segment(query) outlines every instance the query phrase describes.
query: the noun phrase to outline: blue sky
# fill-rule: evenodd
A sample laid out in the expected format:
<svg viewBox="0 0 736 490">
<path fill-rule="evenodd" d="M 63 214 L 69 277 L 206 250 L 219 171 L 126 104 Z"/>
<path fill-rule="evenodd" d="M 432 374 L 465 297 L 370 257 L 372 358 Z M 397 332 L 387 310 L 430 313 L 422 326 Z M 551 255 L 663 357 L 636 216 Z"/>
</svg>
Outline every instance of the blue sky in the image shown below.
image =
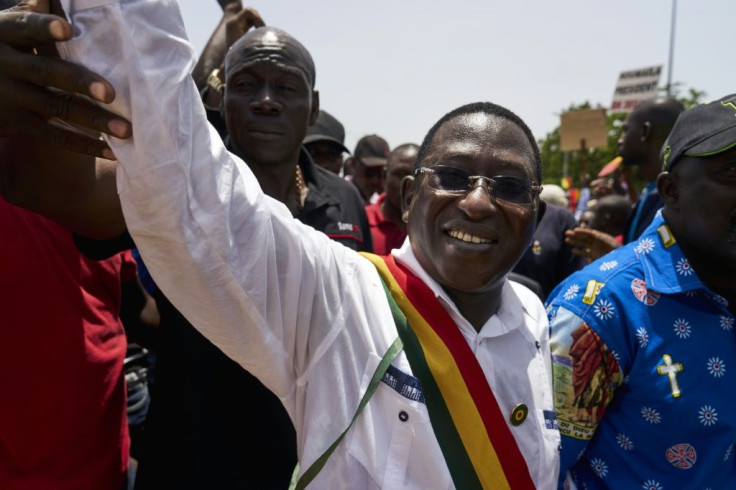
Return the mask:
<svg viewBox="0 0 736 490">
<path fill-rule="evenodd" d="M 651 65 L 664 64 L 661 86 L 667 79 L 672 0 L 621 0 L 495 1 L 375 0 L 370 2 L 270 0 L 246 5 L 258 9 L 267 24 L 279 27 L 294 35 L 310 50 L 317 68 L 317 88 L 320 92 L 321 107 L 340 119 L 346 129 L 346 144 L 351 150 L 361 136 L 373 133 L 383 136 L 392 148 L 406 142 L 420 142 L 427 131 L 443 114 L 462 104 L 484 100 L 505 106 L 523 118 L 539 140 L 558 125 L 560 112 L 571 104 L 587 101 L 609 107 L 619 72 Z M 729 49 L 736 46 L 736 0 L 678 0 L 672 80 L 706 92 L 711 100 L 736 91 L 736 64 Z M 183 19 L 193 46 L 199 54 L 222 14 L 216 0 L 179 0 Z"/>
</svg>

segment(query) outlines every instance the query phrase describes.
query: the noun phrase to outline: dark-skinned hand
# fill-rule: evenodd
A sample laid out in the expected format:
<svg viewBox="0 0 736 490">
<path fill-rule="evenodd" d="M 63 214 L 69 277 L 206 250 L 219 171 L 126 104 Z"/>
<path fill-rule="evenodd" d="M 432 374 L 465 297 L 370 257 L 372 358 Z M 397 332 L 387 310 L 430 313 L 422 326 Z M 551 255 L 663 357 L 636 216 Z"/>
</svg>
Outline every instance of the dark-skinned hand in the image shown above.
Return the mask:
<svg viewBox="0 0 736 490">
<path fill-rule="evenodd" d="M 260 15 L 255 9 L 249 7 L 236 12 L 238 13 L 228 19 L 226 25 L 226 39 L 227 47 L 230 48 L 234 43 L 248 32 L 252 28 L 256 28 L 265 26 L 265 23 Z"/>
<path fill-rule="evenodd" d="M 206 71 L 207 61 L 207 56 L 216 56 L 220 59 L 219 66 L 221 80 L 225 83 L 225 54 L 229 48 L 251 29 L 265 26 L 265 23 L 259 13 L 254 8 L 247 8 L 243 9 L 239 1 L 229 3 L 224 10 L 223 19 L 225 31 L 225 45 L 217 47 L 212 53 L 205 50 L 195 71 L 199 72 L 199 76 Z M 205 104 L 211 107 L 218 107 L 221 102 L 222 94 L 218 91 L 209 91 L 204 100 Z M 217 55 L 212 54 L 218 50 L 222 52 Z M 219 25 L 218 30 L 222 29 L 222 24 Z M 216 31 L 215 36 L 219 33 Z"/>
<path fill-rule="evenodd" d="M 238 11 L 242 8 L 242 4 L 241 0 L 217 0 L 217 2 L 223 11 L 225 11 L 230 5 L 234 6 L 229 8 L 233 9 L 232 8 L 236 9 L 236 11 Z"/>
<path fill-rule="evenodd" d="M 615 237 L 601 231 L 582 227 L 578 227 L 571 230 L 566 231 L 565 243 L 573 247 L 571 252 L 578 256 L 587 257 L 592 260 L 599 258 L 617 248 L 621 246 Z"/>
<path fill-rule="evenodd" d="M 131 137 L 132 129 L 129 122 L 93 103 L 90 99 L 109 104 L 115 97 L 114 89 L 105 79 L 83 67 L 60 59 L 53 43 L 68 40 L 72 37 L 72 28 L 65 18 L 49 13 L 49 0 L 27 0 L 10 9 L 0 12 L 0 136 L 25 136 L 44 139 L 57 147 L 89 155 L 114 158 L 106 143 L 97 137 L 83 134 L 68 126 L 59 124 L 58 120 L 92 131 L 96 134 L 100 132 L 123 138 Z M 53 12 L 61 12 L 58 1 L 51 5 Z"/>
</svg>

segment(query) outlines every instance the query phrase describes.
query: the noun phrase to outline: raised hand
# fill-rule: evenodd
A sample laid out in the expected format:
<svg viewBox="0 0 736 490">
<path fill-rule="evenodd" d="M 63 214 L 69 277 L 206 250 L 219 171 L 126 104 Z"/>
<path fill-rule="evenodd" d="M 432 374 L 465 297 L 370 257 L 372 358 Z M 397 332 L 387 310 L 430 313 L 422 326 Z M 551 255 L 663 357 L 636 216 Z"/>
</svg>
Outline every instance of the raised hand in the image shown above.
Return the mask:
<svg viewBox="0 0 736 490">
<path fill-rule="evenodd" d="M 601 231 L 588 228 L 578 227 L 566 232 L 565 242 L 573 247 L 572 252 L 574 255 L 581 256 L 594 260 L 604 255 L 621 246 L 615 237 Z"/>
<path fill-rule="evenodd" d="M 0 136 L 26 136 L 47 141 L 60 148 L 90 155 L 109 158 L 113 156 L 105 142 L 97 137 L 100 132 L 127 139 L 132 134 L 130 124 L 118 116 L 97 106 L 90 99 L 105 103 L 111 102 L 115 96 L 114 88 L 102 77 L 81 66 L 61 60 L 56 52 L 54 43 L 69 40 L 72 36 L 72 28 L 65 19 L 49 13 L 48 0 L 21 1 L 16 7 L 0 12 Z M 83 134 L 69 125 L 91 130 L 93 134 Z"/>
<path fill-rule="evenodd" d="M 223 16 L 202 52 L 192 73 L 193 78 L 200 92 L 207 87 L 209 76 L 216 76 L 220 79 L 220 83 L 224 82 L 224 63 L 227 50 L 241 37 L 252 28 L 263 27 L 265 23 L 259 13 L 253 8 L 243 8 L 240 1 L 227 2 L 223 9 Z M 219 107 L 221 95 L 218 90 L 209 90 L 204 99 L 206 105 L 212 107 Z"/>
<path fill-rule="evenodd" d="M 226 25 L 226 43 L 228 48 L 232 46 L 235 42 L 248 32 L 252 28 L 256 28 L 265 26 L 265 23 L 260 15 L 255 9 L 249 7 L 236 12 L 238 13 L 228 19 Z"/>
<path fill-rule="evenodd" d="M 217 0 L 218 3 L 224 12 L 229 5 L 233 5 L 234 6 L 230 8 L 236 8 L 238 12 L 242 8 L 242 4 L 241 0 Z"/>
</svg>

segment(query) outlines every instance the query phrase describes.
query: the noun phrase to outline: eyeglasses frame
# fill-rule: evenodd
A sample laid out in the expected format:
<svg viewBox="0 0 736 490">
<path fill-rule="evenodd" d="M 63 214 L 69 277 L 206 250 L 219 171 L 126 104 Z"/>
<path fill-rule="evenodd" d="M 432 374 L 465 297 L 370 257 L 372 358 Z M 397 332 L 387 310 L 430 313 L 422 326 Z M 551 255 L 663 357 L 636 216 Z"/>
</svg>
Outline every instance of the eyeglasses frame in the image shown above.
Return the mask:
<svg viewBox="0 0 736 490">
<path fill-rule="evenodd" d="M 517 178 L 508 176 L 500 176 L 490 177 L 482 175 L 468 175 L 469 188 L 465 190 L 450 190 L 433 188 L 435 191 L 445 193 L 457 195 L 465 194 L 470 192 L 477 187 L 479 181 L 487 184 L 482 186 L 493 200 L 497 200 L 493 193 L 493 189 L 496 182 L 495 178 L 502 177 Z M 414 169 L 414 176 L 431 174 L 435 174 L 438 167 L 445 168 L 450 168 L 467 173 L 461 168 L 443 165 L 437 165 L 429 167 L 425 166 Z M 540 194 L 544 187 L 539 185 L 533 180 L 530 185 L 531 199 L 529 203 L 517 203 L 498 198 L 498 200 L 516 205 L 524 205 L 533 204 L 534 196 Z"/>
</svg>

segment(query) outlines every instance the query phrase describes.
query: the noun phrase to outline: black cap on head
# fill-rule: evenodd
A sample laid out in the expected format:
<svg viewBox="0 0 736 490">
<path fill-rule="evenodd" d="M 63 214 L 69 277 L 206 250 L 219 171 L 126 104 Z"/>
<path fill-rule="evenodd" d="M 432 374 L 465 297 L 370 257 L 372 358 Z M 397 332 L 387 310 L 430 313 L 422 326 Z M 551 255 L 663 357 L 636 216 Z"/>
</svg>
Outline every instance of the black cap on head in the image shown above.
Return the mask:
<svg viewBox="0 0 736 490">
<path fill-rule="evenodd" d="M 333 143 L 340 147 L 345 153 L 351 153 L 344 144 L 345 134 L 344 126 L 339 121 L 326 111 L 320 110 L 318 117 L 314 125 L 310 126 L 307 130 L 307 134 L 302 142 L 305 144 L 316 142 L 325 141 Z"/>
<path fill-rule="evenodd" d="M 364 165 L 368 167 L 386 166 L 390 153 L 390 149 L 388 143 L 384 139 L 374 134 L 365 136 L 358 141 L 355 149 L 354 156 Z"/>
<path fill-rule="evenodd" d="M 682 156 L 706 157 L 718 154 L 728 150 L 736 146 L 736 94 L 732 94 L 710 103 L 696 106 L 681 114 L 677 120 L 662 148 L 660 156 L 663 170 L 670 171 Z"/>
</svg>

